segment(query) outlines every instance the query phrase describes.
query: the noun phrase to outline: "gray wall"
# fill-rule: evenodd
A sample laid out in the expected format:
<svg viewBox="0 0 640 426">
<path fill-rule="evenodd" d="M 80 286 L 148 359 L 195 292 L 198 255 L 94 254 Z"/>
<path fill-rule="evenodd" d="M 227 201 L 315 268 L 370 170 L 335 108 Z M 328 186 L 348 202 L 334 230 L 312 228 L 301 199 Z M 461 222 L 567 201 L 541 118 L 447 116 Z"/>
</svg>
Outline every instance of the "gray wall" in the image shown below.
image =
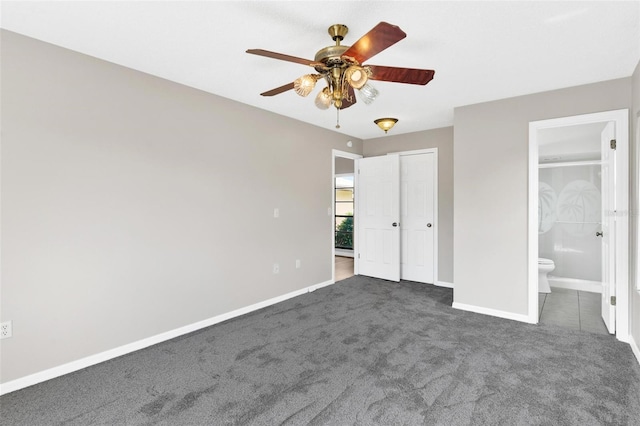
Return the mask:
<svg viewBox="0 0 640 426">
<path fill-rule="evenodd" d="M 419 132 L 397 135 L 390 135 L 374 139 L 366 140 L 363 145 L 363 155 L 367 157 L 383 155 L 388 153 L 433 148 L 438 148 L 438 218 L 439 222 L 438 235 L 438 281 L 454 283 L 453 268 L 453 146 L 453 127 L 446 127 Z"/>
<path fill-rule="evenodd" d="M 362 140 L 332 132 L 2 30 L 2 156 L 1 161 L 2 225 L 2 321 L 13 320 L 13 337 L 1 343 L 1 379 L 2 383 L 332 279 L 331 230 L 333 218 L 326 214 L 332 199 L 332 148 L 361 153 Z M 272 263 L 280 263 L 280 275 L 272 274 Z M 273 208 L 280 208 L 280 219 L 273 219 Z M 303 268 L 295 270 L 295 259 L 301 259 Z M 354 148 L 347 148 L 346 141 L 353 140 Z"/>
<path fill-rule="evenodd" d="M 354 165 L 355 163 L 353 159 L 346 158 L 342 157 L 335 157 L 335 174 L 354 174 Z"/>
<path fill-rule="evenodd" d="M 631 306 L 630 317 L 631 323 L 630 328 L 632 336 L 637 345 L 640 345 L 640 291 L 637 290 L 640 272 L 638 262 L 638 248 L 637 231 L 639 224 L 640 200 L 639 201 L 640 169 L 639 159 L 640 151 L 640 139 L 638 135 L 637 121 L 640 117 L 640 62 L 639 62 L 632 77 L 632 100 L 633 104 L 632 111 L 630 115 L 631 128 L 630 137 L 631 144 L 630 155 L 631 162 L 630 173 L 631 180 L 630 185 L 631 197 L 630 201 L 631 219 L 631 250 L 629 258 L 630 260 L 630 302 Z"/>
<path fill-rule="evenodd" d="M 532 121 L 626 108 L 631 108 L 631 77 L 456 108 L 454 112 L 454 230 L 454 302 L 492 309 L 518 315 L 527 315 L 528 301 L 527 260 L 528 125 Z"/>
</svg>

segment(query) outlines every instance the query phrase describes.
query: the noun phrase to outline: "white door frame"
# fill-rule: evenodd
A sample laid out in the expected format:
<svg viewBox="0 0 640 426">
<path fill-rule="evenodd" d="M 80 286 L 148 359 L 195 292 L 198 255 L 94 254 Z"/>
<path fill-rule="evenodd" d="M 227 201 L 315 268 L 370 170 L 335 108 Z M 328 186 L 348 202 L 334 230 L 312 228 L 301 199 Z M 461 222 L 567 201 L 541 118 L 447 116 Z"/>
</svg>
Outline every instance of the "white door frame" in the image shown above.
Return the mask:
<svg viewBox="0 0 640 426">
<path fill-rule="evenodd" d="M 439 195 L 438 190 L 438 148 L 430 148 L 426 149 L 423 149 L 389 153 L 386 155 L 396 154 L 401 156 L 410 155 L 414 155 L 430 153 L 434 155 L 434 210 L 433 217 L 434 225 L 433 229 L 434 245 L 433 258 L 434 266 L 434 285 L 439 285 L 438 274 L 438 260 L 439 246 L 438 237 L 439 233 L 438 206 Z"/>
<path fill-rule="evenodd" d="M 576 125 L 611 121 L 615 122 L 617 143 L 615 181 L 616 179 L 616 228 L 614 245 L 616 256 L 615 264 L 616 276 L 616 336 L 618 340 L 629 343 L 629 197 L 629 109 L 625 109 L 529 122 L 529 144 L 528 225 L 528 323 L 538 323 L 538 183 L 538 130 Z"/>
<path fill-rule="evenodd" d="M 640 183 L 640 110 L 634 119 L 635 119 L 635 131 L 636 129 L 635 141 L 633 141 L 635 152 L 635 157 L 634 161 L 635 165 L 634 170 L 635 191 L 634 192 L 635 202 L 632 207 L 631 205 L 632 219 L 636 232 L 634 237 L 635 239 L 632 254 L 635 250 L 635 259 L 631 260 L 636 264 L 632 265 L 634 273 L 635 281 L 636 291 L 640 291 L 640 222 L 639 218 L 640 206 L 640 188 L 638 187 Z M 640 349 L 636 354 L 636 355 L 640 363 Z M 640 341 L 635 343 L 640 345 Z"/>
<path fill-rule="evenodd" d="M 358 154 L 332 149 L 332 174 L 331 172 L 332 179 L 331 184 L 332 202 L 330 210 L 331 222 L 331 259 L 332 271 L 331 282 L 335 284 L 335 176 L 336 178 L 335 169 L 335 163 L 336 157 L 346 158 L 354 160 L 354 176 L 355 174 L 355 160 L 364 157 Z M 354 247 L 354 253 L 357 253 L 357 231 L 354 225 L 354 235 L 353 239 Z M 354 256 L 354 274 L 358 275 L 358 267 L 357 256 Z M 358 207 L 356 202 L 354 205 L 354 219 L 356 216 Z M 355 178 L 354 181 L 354 194 L 357 190 L 355 183 Z"/>
<path fill-rule="evenodd" d="M 355 169 L 353 173 L 342 173 L 344 174 L 336 173 L 334 175 L 334 179 L 342 177 L 352 177 L 354 181 L 353 191 L 353 195 L 354 207 L 355 209 Z M 345 249 L 339 251 L 337 250 L 333 253 L 337 256 L 341 256 L 355 258 L 354 251 L 352 249 L 351 253 L 346 253 L 349 251 Z M 334 198 L 334 210 L 336 204 Z M 334 211 L 334 217 L 335 215 L 335 209 Z M 334 196 L 335 198 L 335 191 Z M 335 231 L 334 236 L 335 238 Z M 334 248 L 335 250 L 335 243 Z"/>
</svg>

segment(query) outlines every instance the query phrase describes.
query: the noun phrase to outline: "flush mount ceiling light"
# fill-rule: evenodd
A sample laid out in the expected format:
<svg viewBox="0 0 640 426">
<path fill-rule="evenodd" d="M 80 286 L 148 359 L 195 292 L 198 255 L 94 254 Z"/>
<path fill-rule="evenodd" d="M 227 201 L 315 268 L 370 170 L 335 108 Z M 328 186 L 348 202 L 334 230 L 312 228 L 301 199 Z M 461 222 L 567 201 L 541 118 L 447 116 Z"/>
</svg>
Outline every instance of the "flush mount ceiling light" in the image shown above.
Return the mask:
<svg viewBox="0 0 640 426">
<path fill-rule="evenodd" d="M 332 104 L 338 111 L 349 107 L 356 103 L 355 90 L 363 102 L 368 105 L 375 100 L 379 93 L 368 81 L 373 80 L 421 85 L 425 85 L 432 80 L 435 72 L 431 70 L 369 65 L 364 65 L 363 62 L 405 38 L 406 34 L 398 27 L 382 21 L 351 46 L 344 46 L 340 44 L 348 32 L 346 25 L 336 24 L 329 27 L 328 32 L 336 45 L 325 47 L 317 52 L 313 61 L 279 53 L 258 49 L 250 49 L 246 51 L 248 53 L 310 66 L 314 68 L 317 74 L 306 74 L 292 82 L 260 94 L 264 96 L 273 96 L 293 89 L 299 95 L 305 97 L 311 93 L 319 80 L 324 79 L 327 85 L 316 95 L 315 104 L 319 109 L 328 109 Z M 339 120 L 335 128 L 340 128 Z"/>
<path fill-rule="evenodd" d="M 382 118 L 374 120 L 374 123 L 378 125 L 385 133 L 385 134 L 397 123 L 398 119 L 394 118 Z"/>
</svg>

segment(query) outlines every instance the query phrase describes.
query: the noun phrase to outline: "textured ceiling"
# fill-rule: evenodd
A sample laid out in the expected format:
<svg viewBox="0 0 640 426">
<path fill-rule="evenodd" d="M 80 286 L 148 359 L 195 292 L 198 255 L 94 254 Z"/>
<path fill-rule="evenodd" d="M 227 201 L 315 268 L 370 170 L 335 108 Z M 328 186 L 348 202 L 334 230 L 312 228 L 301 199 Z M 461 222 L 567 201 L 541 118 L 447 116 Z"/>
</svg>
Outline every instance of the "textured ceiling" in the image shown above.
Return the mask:
<svg viewBox="0 0 640 426">
<path fill-rule="evenodd" d="M 326 29 L 335 22 L 347 25 L 350 29 L 343 43 L 349 46 L 381 20 L 397 25 L 407 33 L 408 37 L 366 62 L 370 64 L 432 69 L 436 71 L 434 80 L 424 87 L 386 82 L 372 82 L 381 94 L 371 106 L 360 102 L 341 113 L 339 132 L 363 139 L 384 136 L 372 120 L 386 116 L 398 117 L 400 121 L 389 134 L 399 134 L 453 125 L 453 107 L 629 76 L 640 59 L 640 1 L 561 2 L 537 1 L 464 2 L 366 1 L 317 2 L 313 1 L 207 1 L 142 1 L 64 2 L 2 1 L 0 24 L 3 28 L 325 128 L 335 130 L 336 109 L 318 110 L 312 101 L 320 86 L 307 98 L 301 98 L 291 91 L 272 97 L 260 97 L 259 93 L 283 85 L 312 70 L 302 65 L 246 54 L 248 48 L 259 48 L 311 59 L 319 49 L 333 44 Z"/>
</svg>

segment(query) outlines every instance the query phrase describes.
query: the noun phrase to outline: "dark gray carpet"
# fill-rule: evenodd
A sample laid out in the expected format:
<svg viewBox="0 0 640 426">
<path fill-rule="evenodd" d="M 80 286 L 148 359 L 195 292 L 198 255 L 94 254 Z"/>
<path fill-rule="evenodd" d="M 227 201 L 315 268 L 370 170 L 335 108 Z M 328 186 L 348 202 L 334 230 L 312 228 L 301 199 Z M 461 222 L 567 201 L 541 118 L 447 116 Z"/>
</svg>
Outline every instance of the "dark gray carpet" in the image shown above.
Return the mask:
<svg viewBox="0 0 640 426">
<path fill-rule="evenodd" d="M 640 368 L 629 346 L 607 336 L 543 325 L 529 325 L 451 309 L 452 290 L 408 282 L 394 283 L 355 276 L 342 282 L 212 327 L 155 346 L 0 398 L 1 425 L 148 425 L 215 425 L 238 424 L 263 425 L 377 425 L 640 425 Z"/>
</svg>

